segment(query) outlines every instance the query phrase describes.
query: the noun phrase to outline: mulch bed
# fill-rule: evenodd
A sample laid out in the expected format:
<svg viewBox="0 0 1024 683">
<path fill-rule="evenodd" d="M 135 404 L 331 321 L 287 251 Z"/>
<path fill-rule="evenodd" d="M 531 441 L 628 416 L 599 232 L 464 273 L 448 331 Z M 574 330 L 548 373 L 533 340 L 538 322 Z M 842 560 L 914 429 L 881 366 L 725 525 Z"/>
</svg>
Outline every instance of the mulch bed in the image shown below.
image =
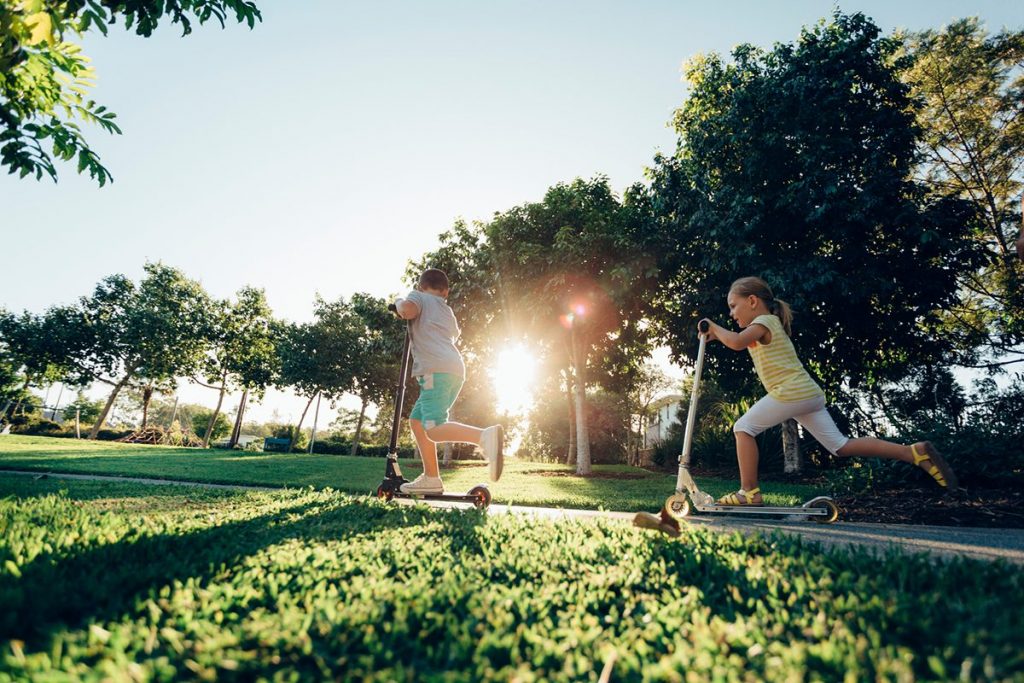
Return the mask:
<svg viewBox="0 0 1024 683">
<path fill-rule="evenodd" d="M 840 509 L 840 518 L 845 521 L 902 524 L 916 524 L 1002 528 L 1024 528 L 1024 490 L 972 488 L 959 490 L 948 494 L 938 491 L 913 488 L 894 488 L 867 492 L 862 494 L 838 496 L 835 500 Z"/>
</svg>

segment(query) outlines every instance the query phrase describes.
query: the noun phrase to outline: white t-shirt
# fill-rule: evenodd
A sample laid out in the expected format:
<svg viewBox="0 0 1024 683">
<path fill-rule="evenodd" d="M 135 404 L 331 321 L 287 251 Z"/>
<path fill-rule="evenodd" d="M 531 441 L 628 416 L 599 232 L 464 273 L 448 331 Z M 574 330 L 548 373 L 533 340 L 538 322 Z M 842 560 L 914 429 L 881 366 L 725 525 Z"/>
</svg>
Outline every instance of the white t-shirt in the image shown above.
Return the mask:
<svg viewBox="0 0 1024 683">
<path fill-rule="evenodd" d="M 419 376 L 434 373 L 449 373 L 465 378 L 465 367 L 462 357 L 455 344 L 460 332 L 454 313 L 443 298 L 433 294 L 414 290 L 407 295 L 407 300 L 414 302 L 419 308 L 419 315 L 410 321 L 412 337 L 413 375 Z"/>
</svg>

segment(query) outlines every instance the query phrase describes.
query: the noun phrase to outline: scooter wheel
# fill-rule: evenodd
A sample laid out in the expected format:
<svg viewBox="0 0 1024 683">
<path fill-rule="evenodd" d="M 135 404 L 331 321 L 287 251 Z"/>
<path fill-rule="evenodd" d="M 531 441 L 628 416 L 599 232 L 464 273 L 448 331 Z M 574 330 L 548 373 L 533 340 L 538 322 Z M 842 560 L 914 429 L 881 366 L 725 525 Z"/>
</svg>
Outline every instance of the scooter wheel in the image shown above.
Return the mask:
<svg viewBox="0 0 1024 683">
<path fill-rule="evenodd" d="M 469 495 L 474 497 L 473 504 L 477 509 L 485 509 L 490 505 L 492 497 L 488 487 L 484 485 L 479 485 L 467 491 Z"/>
<path fill-rule="evenodd" d="M 838 508 L 833 501 L 827 498 L 822 498 L 811 502 L 807 507 L 823 509 L 828 513 L 824 515 L 817 515 L 812 518 L 815 521 L 822 524 L 829 524 L 835 522 L 838 518 L 839 512 Z"/>
<path fill-rule="evenodd" d="M 391 501 L 394 495 L 392 489 L 383 485 L 378 486 L 376 494 L 379 499 L 386 501 Z"/>
<path fill-rule="evenodd" d="M 689 501 L 685 494 L 679 493 L 667 498 L 664 506 L 664 510 L 675 519 L 680 520 L 686 517 L 690 513 L 691 509 Z"/>
</svg>

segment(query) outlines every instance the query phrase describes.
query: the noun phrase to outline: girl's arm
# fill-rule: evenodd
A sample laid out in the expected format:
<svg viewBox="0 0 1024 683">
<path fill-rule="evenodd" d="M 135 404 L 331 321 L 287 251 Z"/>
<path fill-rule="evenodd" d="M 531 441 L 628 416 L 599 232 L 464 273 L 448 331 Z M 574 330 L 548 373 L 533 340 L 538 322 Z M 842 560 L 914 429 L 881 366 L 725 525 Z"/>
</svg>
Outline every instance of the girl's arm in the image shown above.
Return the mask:
<svg viewBox="0 0 1024 683">
<path fill-rule="evenodd" d="M 762 340 L 769 332 L 768 328 L 758 323 L 752 324 L 740 332 L 732 332 L 709 320 L 709 329 L 707 336 L 710 341 L 716 339 L 732 350 L 743 351 L 754 343 Z"/>
</svg>

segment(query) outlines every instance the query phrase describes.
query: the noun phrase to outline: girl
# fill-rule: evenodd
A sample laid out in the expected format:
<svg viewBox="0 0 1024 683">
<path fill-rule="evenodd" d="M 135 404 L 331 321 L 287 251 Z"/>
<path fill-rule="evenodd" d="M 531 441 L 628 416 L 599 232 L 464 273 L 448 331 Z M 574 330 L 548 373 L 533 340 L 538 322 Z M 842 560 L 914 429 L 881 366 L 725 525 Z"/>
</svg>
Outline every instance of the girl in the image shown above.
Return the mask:
<svg viewBox="0 0 1024 683">
<path fill-rule="evenodd" d="M 719 498 L 718 503 L 725 505 L 763 505 L 758 482 L 758 449 L 755 438 L 758 434 L 791 418 L 796 420 L 832 453 L 841 456 L 873 456 L 904 461 L 922 467 L 942 488 L 957 488 L 957 478 L 937 449 L 928 440 L 907 446 L 869 437 L 849 439 L 840 432 L 825 407 L 824 393 L 801 365 L 790 339 L 792 314 L 788 304 L 776 298 L 765 281 L 757 277 L 743 277 L 732 284 L 727 299 L 730 315 L 743 330 L 736 334 L 710 321 L 707 337 L 737 351 L 745 349 L 750 353 L 758 376 L 768 393 L 734 424 L 734 429 L 741 480 L 740 491 Z"/>
</svg>

